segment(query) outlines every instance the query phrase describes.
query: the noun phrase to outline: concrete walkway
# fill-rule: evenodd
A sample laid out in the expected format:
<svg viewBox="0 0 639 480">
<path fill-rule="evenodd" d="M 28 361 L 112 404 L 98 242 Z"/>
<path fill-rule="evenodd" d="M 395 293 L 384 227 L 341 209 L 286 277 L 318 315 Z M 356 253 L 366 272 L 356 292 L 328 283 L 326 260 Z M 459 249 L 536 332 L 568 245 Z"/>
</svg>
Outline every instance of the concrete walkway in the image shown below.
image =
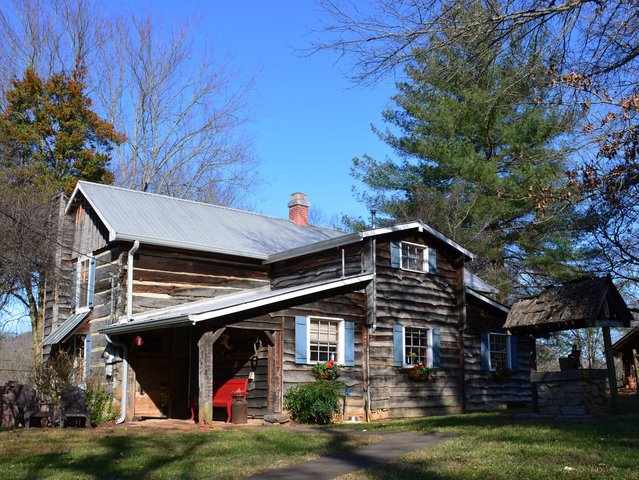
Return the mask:
<svg viewBox="0 0 639 480">
<path fill-rule="evenodd" d="M 326 456 L 307 462 L 269 471 L 262 474 L 249 477 L 250 480 L 298 480 L 302 479 L 325 480 L 332 479 L 362 469 L 382 464 L 405 454 L 452 438 L 438 435 L 426 434 L 419 432 L 388 432 L 372 431 L 370 432 L 357 432 L 357 434 L 369 434 L 383 437 L 382 441 L 372 444 Z M 341 430 L 340 434 L 348 433 L 348 431 Z"/>
</svg>

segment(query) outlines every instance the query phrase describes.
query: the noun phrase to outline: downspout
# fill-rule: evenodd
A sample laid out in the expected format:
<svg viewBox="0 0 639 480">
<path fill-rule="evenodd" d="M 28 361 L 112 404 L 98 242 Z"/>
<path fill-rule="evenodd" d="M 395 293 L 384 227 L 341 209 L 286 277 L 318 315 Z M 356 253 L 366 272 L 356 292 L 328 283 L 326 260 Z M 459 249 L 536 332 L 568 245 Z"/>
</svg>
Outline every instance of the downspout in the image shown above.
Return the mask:
<svg viewBox="0 0 639 480">
<path fill-rule="evenodd" d="M 466 381 L 465 376 L 466 372 L 465 357 L 465 332 L 467 325 L 466 296 L 466 288 L 464 276 L 465 261 L 463 255 L 462 257 L 460 273 L 457 275 L 461 277 L 460 286 L 460 292 L 461 296 L 460 301 L 460 318 L 459 341 L 460 383 L 461 414 L 466 412 Z"/>
<path fill-rule="evenodd" d="M 133 307 L 132 303 L 133 297 L 133 275 L 134 255 L 138 250 L 140 246 L 139 240 L 135 240 L 134 244 L 128 253 L 127 266 L 127 320 L 132 322 L 132 315 Z"/>
<path fill-rule="evenodd" d="M 106 340 L 110 343 L 114 345 L 122 348 L 122 360 L 123 364 L 122 381 L 121 407 L 121 414 L 115 423 L 119 424 L 123 423 L 126 419 L 127 408 L 128 386 L 128 350 L 126 344 L 112 340 L 107 334 L 105 334 Z"/>
</svg>

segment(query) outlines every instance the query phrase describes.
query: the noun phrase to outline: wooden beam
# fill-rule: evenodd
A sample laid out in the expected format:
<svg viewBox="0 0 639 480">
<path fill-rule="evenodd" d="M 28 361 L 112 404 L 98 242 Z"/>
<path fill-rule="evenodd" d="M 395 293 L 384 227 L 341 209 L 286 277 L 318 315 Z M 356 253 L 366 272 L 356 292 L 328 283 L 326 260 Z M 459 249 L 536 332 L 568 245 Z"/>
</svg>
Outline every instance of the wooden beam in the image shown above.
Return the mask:
<svg viewBox="0 0 639 480">
<path fill-rule="evenodd" d="M 270 344 L 270 346 L 275 346 L 276 344 L 276 340 L 274 336 L 270 331 L 264 330 L 263 332 L 264 334 L 267 338 Z"/>
<path fill-rule="evenodd" d="M 626 326 L 623 321 L 615 319 L 612 319 L 607 318 L 603 319 L 599 319 L 595 320 L 595 327 L 604 327 L 621 328 Z"/>
<path fill-rule="evenodd" d="M 216 333 L 218 338 L 223 332 L 224 328 L 218 330 L 214 333 L 211 331 L 204 332 L 198 342 L 198 352 L 199 362 L 198 375 L 199 397 L 199 404 L 198 423 L 203 424 L 213 423 L 213 409 L 212 405 L 213 389 L 213 346 L 216 339 L 214 337 Z"/>
<path fill-rule="evenodd" d="M 211 340 L 212 344 L 214 344 L 224 332 L 226 329 L 226 327 L 222 327 L 218 329 L 212 334 Z"/>
<path fill-rule="evenodd" d="M 604 340 L 605 353 L 607 366 L 611 400 L 612 413 L 617 414 L 619 413 L 617 384 L 611 338 L 610 331 L 610 327 L 604 326 L 602 329 Z"/>
</svg>

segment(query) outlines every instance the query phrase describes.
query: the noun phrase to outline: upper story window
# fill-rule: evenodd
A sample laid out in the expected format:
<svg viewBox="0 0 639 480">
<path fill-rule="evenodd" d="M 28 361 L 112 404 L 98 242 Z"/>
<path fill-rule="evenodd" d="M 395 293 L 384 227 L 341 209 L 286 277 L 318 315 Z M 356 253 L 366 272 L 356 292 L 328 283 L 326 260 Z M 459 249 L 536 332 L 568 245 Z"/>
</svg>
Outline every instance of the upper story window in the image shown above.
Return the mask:
<svg viewBox="0 0 639 480">
<path fill-rule="evenodd" d="M 72 309 L 77 313 L 93 308 L 95 277 L 95 258 L 90 256 L 81 256 L 74 265 L 73 272 L 72 301 Z"/>
<path fill-rule="evenodd" d="M 428 272 L 428 251 L 426 247 L 416 244 L 401 242 L 400 246 L 401 264 L 401 269 L 424 272 Z"/>
<path fill-rule="evenodd" d="M 400 268 L 404 270 L 427 273 L 436 273 L 437 267 L 437 254 L 435 250 L 426 246 L 409 242 L 391 242 L 391 266 L 395 268 Z"/>
</svg>

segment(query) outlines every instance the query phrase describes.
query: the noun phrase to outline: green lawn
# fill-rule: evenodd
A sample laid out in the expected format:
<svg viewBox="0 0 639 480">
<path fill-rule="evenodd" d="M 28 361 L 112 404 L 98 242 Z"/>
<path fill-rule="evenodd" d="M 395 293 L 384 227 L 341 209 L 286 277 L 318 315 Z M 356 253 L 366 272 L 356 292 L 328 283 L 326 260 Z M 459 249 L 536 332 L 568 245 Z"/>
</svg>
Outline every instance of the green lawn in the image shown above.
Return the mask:
<svg viewBox="0 0 639 480">
<path fill-rule="evenodd" d="M 299 462 L 332 452 L 357 446 L 365 442 L 378 441 L 379 438 L 353 438 L 345 434 L 325 433 L 306 433 L 274 428 L 242 428 L 235 430 L 213 431 L 206 430 L 179 432 L 108 429 L 87 430 L 79 429 L 23 429 L 0 432 L 0 476 L 1 480 L 22 479 L 139 479 L 223 479 L 242 478 L 268 467 L 272 468 Z"/>
<path fill-rule="evenodd" d="M 343 480 L 386 479 L 394 480 L 405 479 L 518 479 L 639 479 L 639 398 L 624 399 L 623 409 L 626 415 L 587 420 L 553 421 L 522 421 L 512 416 L 512 412 L 484 414 L 469 414 L 401 421 L 369 426 L 370 429 L 415 430 L 457 436 L 453 440 L 411 453 L 385 466 L 359 472 L 346 476 Z"/>
<path fill-rule="evenodd" d="M 242 478 L 268 468 L 280 467 L 370 442 L 379 441 L 379 437 L 349 437 L 348 431 L 307 433 L 291 429 L 263 428 L 243 428 L 219 431 L 200 429 L 178 432 L 136 429 L 101 428 L 90 431 L 79 429 L 24 429 L 0 432 L 0 476 L 1 480 L 22 479 L 133 479 L 219 479 Z M 520 420 L 510 412 L 459 415 L 426 418 L 364 425 L 368 430 L 413 430 L 452 435 L 454 439 L 409 454 L 388 465 L 352 474 L 344 478 L 351 480 L 376 479 L 434 479 L 438 480 L 483 479 L 639 479 L 639 397 L 624 400 L 624 416 L 576 421 L 540 421 Z"/>
</svg>

